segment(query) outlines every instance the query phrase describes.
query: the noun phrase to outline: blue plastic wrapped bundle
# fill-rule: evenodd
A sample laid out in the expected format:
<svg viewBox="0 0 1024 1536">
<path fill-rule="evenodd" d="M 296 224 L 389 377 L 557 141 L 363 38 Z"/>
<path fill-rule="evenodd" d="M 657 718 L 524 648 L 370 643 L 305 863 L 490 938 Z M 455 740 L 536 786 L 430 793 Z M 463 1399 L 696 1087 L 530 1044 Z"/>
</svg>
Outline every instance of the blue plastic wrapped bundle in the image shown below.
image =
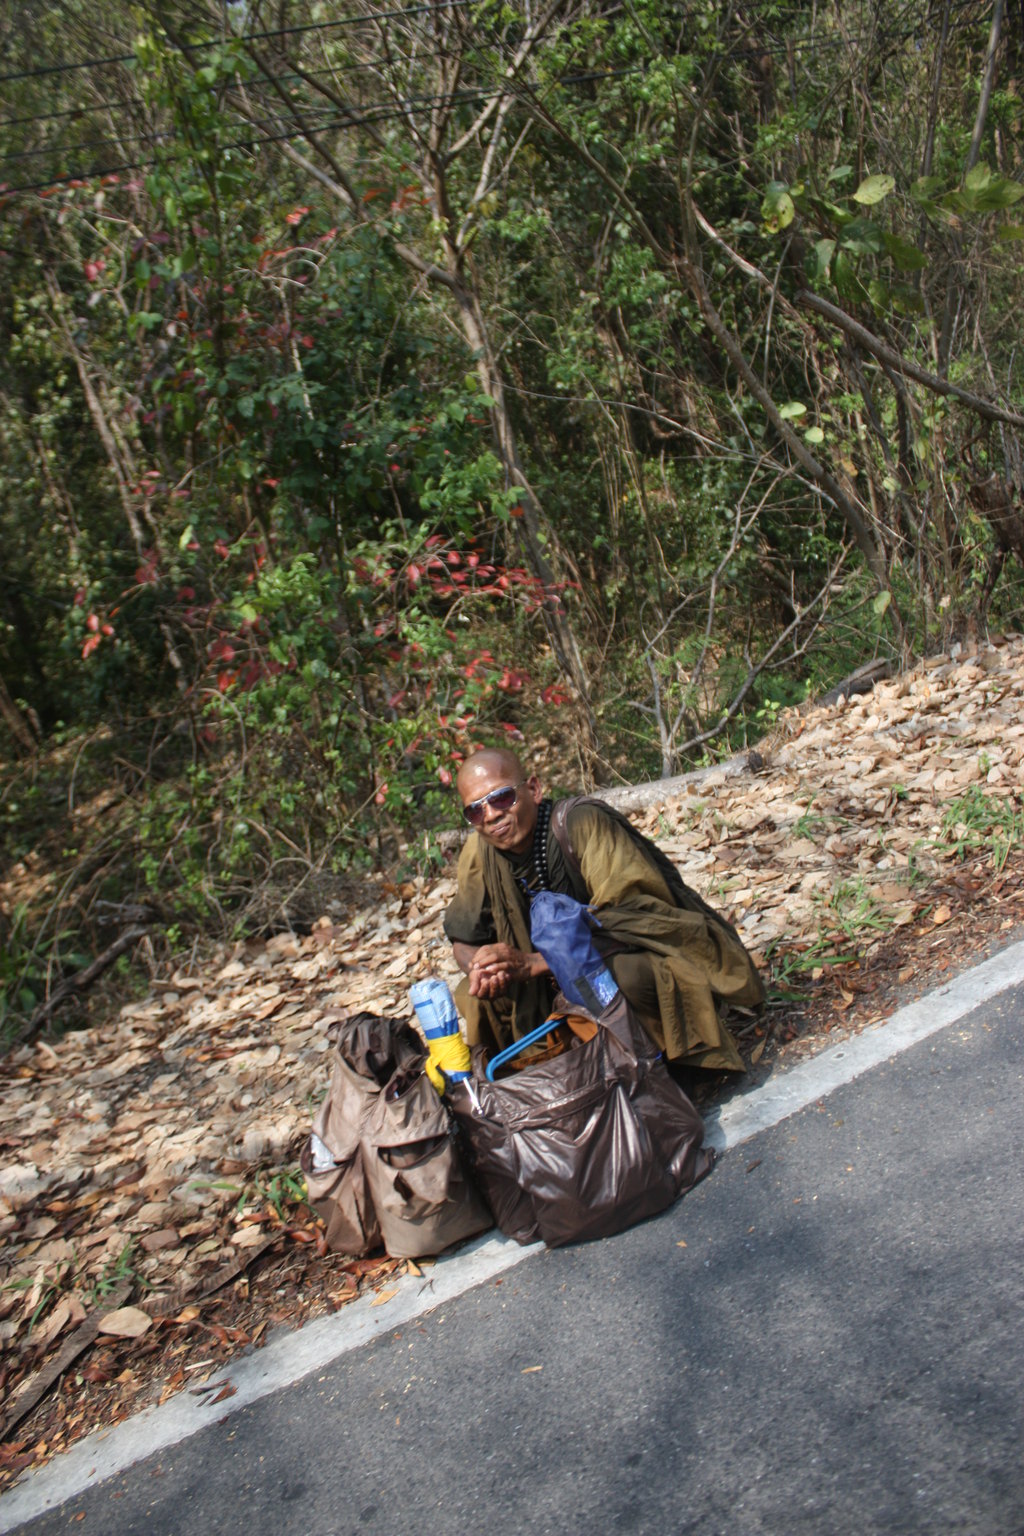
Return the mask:
<svg viewBox="0 0 1024 1536">
<path fill-rule="evenodd" d="M 457 1009 L 449 988 L 443 980 L 432 977 L 412 984 L 410 997 L 427 1041 L 429 1057 L 425 1070 L 439 1093 L 445 1093 L 445 1082 L 459 1082 L 470 1076 L 470 1057 L 468 1048 L 460 1033 Z"/>
<path fill-rule="evenodd" d="M 531 940 L 548 964 L 562 992 L 568 1001 L 598 1015 L 615 1000 L 619 989 L 595 942 L 593 931 L 601 926 L 590 910 L 568 895 L 542 891 L 534 897 L 530 908 Z"/>
</svg>

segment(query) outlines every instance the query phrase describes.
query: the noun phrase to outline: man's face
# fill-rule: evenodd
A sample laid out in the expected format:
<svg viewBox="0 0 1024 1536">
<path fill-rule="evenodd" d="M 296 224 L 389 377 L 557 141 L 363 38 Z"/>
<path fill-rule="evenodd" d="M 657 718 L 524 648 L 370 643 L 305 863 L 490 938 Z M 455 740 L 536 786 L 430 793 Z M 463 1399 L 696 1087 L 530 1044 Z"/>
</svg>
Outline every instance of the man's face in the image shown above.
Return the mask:
<svg viewBox="0 0 1024 1536">
<path fill-rule="evenodd" d="M 518 786 L 516 802 L 510 809 L 502 810 L 490 804 L 483 804 L 483 821 L 474 824 L 475 828 L 486 841 L 502 851 L 518 853 L 525 851 L 531 843 L 541 797 L 541 787 L 537 776 L 531 776 Z M 483 799 L 492 791 L 516 784 L 516 776 L 505 769 L 481 763 L 470 766 L 459 775 L 458 788 L 464 806 Z"/>
</svg>

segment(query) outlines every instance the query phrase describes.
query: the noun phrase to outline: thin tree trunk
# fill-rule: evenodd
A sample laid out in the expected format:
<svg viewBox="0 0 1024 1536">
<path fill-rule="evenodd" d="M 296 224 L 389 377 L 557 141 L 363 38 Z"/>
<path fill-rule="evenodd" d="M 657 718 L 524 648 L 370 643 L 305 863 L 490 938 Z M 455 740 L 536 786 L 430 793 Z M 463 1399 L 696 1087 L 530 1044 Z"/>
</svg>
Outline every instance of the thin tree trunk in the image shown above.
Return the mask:
<svg viewBox="0 0 1024 1536">
<path fill-rule="evenodd" d="M 75 365 L 93 424 L 103 446 L 117 485 L 119 497 L 137 554 L 142 557 L 145 544 L 142 528 L 133 503 L 126 470 L 113 433 L 84 357 L 74 339 L 64 311 L 63 295 L 52 273 L 46 272 L 46 284 L 65 345 Z"/>
<path fill-rule="evenodd" d="M 31 755 L 37 750 L 38 742 L 28 720 L 22 714 L 11 696 L 4 678 L 0 674 L 0 717 L 10 732 L 18 748 L 26 754 Z"/>
<path fill-rule="evenodd" d="M 941 30 L 936 54 L 929 107 L 925 148 L 923 153 L 921 173 L 922 177 L 930 176 L 932 171 L 935 135 L 937 125 L 938 103 L 944 60 L 945 48 L 948 36 L 951 0 L 944 0 Z"/>
<path fill-rule="evenodd" d="M 980 96 L 971 142 L 966 160 L 965 171 L 969 172 L 978 160 L 996 74 L 996 57 L 1000 39 L 1004 0 L 995 0 Z"/>
<path fill-rule="evenodd" d="M 117 440 L 120 434 L 114 431 L 91 375 L 85 358 L 75 341 L 64 311 L 63 295 L 52 272 L 46 272 L 46 284 L 66 347 L 75 365 L 90 414 L 115 478 L 119 497 L 136 552 L 141 559 L 144 554 L 146 540 L 133 501 L 130 484 L 132 466 L 126 462 Z M 183 664 L 168 624 L 161 619 L 158 623 L 164 640 L 166 657 L 176 675 L 179 691 L 187 688 Z"/>
<path fill-rule="evenodd" d="M 596 749 L 596 728 L 589 695 L 589 683 L 575 638 L 554 590 L 554 577 L 540 538 L 540 506 L 521 463 L 513 427 L 505 399 L 502 373 L 496 360 L 478 297 L 459 284 L 455 291 L 466 340 L 476 359 L 477 374 L 483 390 L 494 401 L 490 412 L 498 454 L 509 481 L 521 490 L 523 540 L 531 570 L 543 588 L 542 613 L 559 665 L 578 693 L 589 737 L 587 745 L 590 750 Z"/>
</svg>

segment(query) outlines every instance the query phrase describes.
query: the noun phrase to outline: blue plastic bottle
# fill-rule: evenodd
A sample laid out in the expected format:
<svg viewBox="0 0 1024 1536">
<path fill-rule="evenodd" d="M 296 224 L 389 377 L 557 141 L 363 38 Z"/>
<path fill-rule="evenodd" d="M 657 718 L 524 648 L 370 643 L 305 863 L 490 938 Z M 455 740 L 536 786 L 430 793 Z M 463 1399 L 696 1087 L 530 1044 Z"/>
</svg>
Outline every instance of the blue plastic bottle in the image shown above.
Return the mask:
<svg viewBox="0 0 1024 1536">
<path fill-rule="evenodd" d="M 453 1070 L 443 1066 L 444 1076 L 451 1082 L 460 1082 L 470 1077 L 468 1048 L 461 1039 L 456 1006 L 448 985 L 441 979 L 432 977 L 413 984 L 410 990 L 410 998 L 428 1043 L 436 1041 L 456 1039 L 462 1046 L 461 1059 L 465 1060 L 466 1070 Z"/>
</svg>

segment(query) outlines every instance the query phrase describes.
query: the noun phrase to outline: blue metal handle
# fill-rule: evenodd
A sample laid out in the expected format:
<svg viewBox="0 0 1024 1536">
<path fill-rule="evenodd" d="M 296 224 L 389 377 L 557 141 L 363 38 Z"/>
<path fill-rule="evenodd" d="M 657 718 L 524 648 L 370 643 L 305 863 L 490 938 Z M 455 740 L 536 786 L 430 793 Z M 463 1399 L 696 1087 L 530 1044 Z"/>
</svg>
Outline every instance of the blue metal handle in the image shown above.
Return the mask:
<svg viewBox="0 0 1024 1536">
<path fill-rule="evenodd" d="M 524 1050 L 544 1038 L 562 1020 L 562 1016 L 556 1015 L 550 1017 L 541 1025 L 497 1054 L 489 1063 L 486 1069 L 487 1081 L 494 1082 L 496 1070 Z"/>
</svg>

